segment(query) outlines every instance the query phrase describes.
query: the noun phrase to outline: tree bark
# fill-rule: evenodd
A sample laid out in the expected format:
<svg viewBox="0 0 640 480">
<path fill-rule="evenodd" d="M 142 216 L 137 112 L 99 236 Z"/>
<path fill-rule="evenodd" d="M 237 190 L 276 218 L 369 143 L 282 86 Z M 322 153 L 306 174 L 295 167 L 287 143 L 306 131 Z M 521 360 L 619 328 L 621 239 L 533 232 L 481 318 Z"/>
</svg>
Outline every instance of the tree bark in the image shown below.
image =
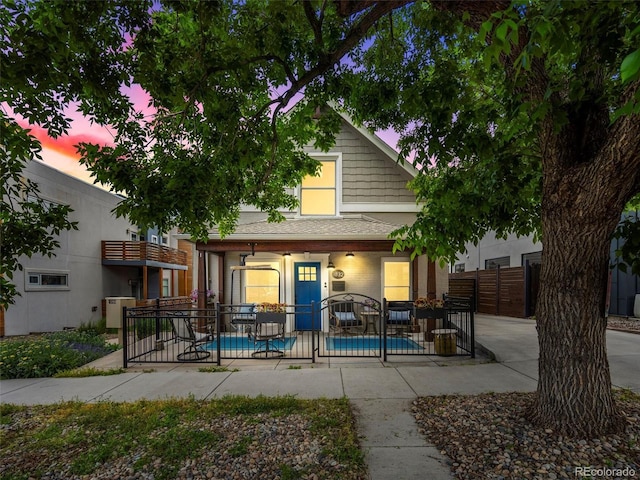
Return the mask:
<svg viewBox="0 0 640 480">
<path fill-rule="evenodd" d="M 574 222 L 575 213 L 569 209 L 554 211 L 547 209 L 543 214 L 544 245 L 539 297 L 536 310 L 540 352 L 537 397 L 530 411 L 530 419 L 539 426 L 552 429 L 561 434 L 588 438 L 623 430 L 625 422 L 614 402 L 606 346 L 606 329 L 605 304 L 607 289 L 610 236 L 608 228 L 604 228 L 601 222 Z"/>
<path fill-rule="evenodd" d="M 541 134 L 543 173 L 543 189 L 541 213 L 543 240 L 543 253 L 539 293 L 536 314 L 540 349 L 538 395 L 530 411 L 530 418 L 535 424 L 571 436 L 593 437 L 622 430 L 626 422 L 614 403 L 606 346 L 606 306 L 611 238 L 626 203 L 638 190 L 640 163 L 640 128 L 631 116 L 611 126 L 590 127 L 607 129 L 606 135 L 588 135 L 592 138 L 606 138 L 589 146 L 584 133 L 593 129 L 583 129 L 576 135 L 575 126 L 568 126 L 558 133 L 550 121 Z"/>
</svg>

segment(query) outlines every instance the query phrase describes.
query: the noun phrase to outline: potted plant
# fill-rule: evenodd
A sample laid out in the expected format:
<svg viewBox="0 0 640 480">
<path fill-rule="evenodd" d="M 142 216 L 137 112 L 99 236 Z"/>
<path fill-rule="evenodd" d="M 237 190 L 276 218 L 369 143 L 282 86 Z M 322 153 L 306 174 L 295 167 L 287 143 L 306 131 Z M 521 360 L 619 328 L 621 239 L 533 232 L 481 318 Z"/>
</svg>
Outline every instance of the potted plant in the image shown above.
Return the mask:
<svg viewBox="0 0 640 480">
<path fill-rule="evenodd" d="M 215 295 L 212 290 L 206 290 L 206 294 L 207 304 L 209 304 L 214 303 L 215 299 Z M 190 295 L 191 301 L 195 304 L 197 304 L 199 293 L 198 289 L 193 289 Z"/>
<path fill-rule="evenodd" d="M 434 338 L 433 332 L 437 327 L 436 323 L 437 319 L 444 319 L 445 317 L 444 300 L 425 297 L 418 297 L 414 302 L 414 318 L 417 320 L 426 319 L 425 340 L 431 342 Z"/>
<path fill-rule="evenodd" d="M 366 298 L 363 302 L 364 308 L 366 312 L 380 312 L 380 304 L 377 300 L 370 298 Z"/>
</svg>

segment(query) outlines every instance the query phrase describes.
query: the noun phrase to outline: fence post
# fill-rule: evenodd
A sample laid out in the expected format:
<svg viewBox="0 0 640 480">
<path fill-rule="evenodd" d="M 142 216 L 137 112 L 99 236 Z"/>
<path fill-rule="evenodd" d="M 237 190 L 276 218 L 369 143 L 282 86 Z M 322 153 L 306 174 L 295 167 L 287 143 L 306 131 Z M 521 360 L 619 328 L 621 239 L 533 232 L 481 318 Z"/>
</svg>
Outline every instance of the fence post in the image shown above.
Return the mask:
<svg viewBox="0 0 640 480">
<path fill-rule="evenodd" d="M 387 323 L 386 319 L 388 314 L 387 308 L 388 309 L 387 301 L 386 296 L 383 300 L 383 312 L 382 310 L 383 318 L 382 322 L 383 326 L 383 361 L 387 363 Z"/>
<path fill-rule="evenodd" d="M 158 297 L 155 301 L 155 321 L 156 343 L 160 338 L 160 300 Z"/>
<path fill-rule="evenodd" d="M 123 354 L 123 368 L 127 369 L 128 363 L 127 358 L 128 344 L 127 311 L 127 307 L 123 305 L 122 320 L 122 332 Z"/>
<path fill-rule="evenodd" d="M 217 302 L 215 308 L 216 314 L 215 324 L 216 322 L 216 350 L 217 358 L 216 362 L 217 366 L 221 366 L 221 340 L 220 336 L 221 332 L 221 325 L 223 317 L 222 316 L 222 308 L 220 302 Z"/>
<path fill-rule="evenodd" d="M 470 325 L 471 345 L 471 358 L 475 358 L 475 335 L 474 314 L 473 310 L 471 307 L 471 303 L 470 301 L 469 316 Z"/>
<path fill-rule="evenodd" d="M 497 265 L 496 272 L 496 302 L 495 309 L 496 315 L 500 315 L 500 265 Z"/>
<path fill-rule="evenodd" d="M 316 335 L 315 324 L 315 317 L 316 319 L 315 313 L 316 305 L 315 301 L 311 301 L 311 323 L 312 357 L 312 363 L 315 363 L 315 339 Z M 320 331 L 319 329 L 318 332 Z"/>
</svg>

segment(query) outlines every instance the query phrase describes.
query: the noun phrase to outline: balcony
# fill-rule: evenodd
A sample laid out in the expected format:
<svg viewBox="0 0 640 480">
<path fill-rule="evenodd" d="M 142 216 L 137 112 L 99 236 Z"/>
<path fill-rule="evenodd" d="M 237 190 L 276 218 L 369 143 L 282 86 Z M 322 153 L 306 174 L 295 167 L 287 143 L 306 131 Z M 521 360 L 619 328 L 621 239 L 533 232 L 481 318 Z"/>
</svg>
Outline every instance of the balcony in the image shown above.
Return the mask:
<svg viewBox="0 0 640 480">
<path fill-rule="evenodd" d="M 181 270 L 187 270 L 187 253 L 183 251 L 176 249 L 142 241 L 102 241 L 102 265 L 143 266 L 148 266 Z"/>
</svg>

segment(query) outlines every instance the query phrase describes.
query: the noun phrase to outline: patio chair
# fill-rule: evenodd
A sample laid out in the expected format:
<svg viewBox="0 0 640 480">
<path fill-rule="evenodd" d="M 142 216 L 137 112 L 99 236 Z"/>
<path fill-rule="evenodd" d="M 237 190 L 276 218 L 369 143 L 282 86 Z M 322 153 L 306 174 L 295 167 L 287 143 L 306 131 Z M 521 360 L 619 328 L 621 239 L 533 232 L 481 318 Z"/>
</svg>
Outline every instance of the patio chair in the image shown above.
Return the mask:
<svg viewBox="0 0 640 480">
<path fill-rule="evenodd" d="M 387 327 L 391 327 L 394 331 L 390 335 L 398 336 L 407 334 L 411 329 L 414 324 L 414 319 L 412 314 L 413 310 L 413 303 L 410 301 L 389 301 L 387 304 L 386 321 Z"/>
<path fill-rule="evenodd" d="M 275 341 L 285 341 L 286 312 L 258 312 L 255 316 L 255 331 L 249 333 L 249 338 L 259 345 L 257 349 L 252 353 L 252 357 L 256 357 L 271 358 L 284 356 L 284 352 L 274 345 Z"/>
<path fill-rule="evenodd" d="M 334 301 L 329 304 L 329 321 L 330 329 L 345 334 L 354 334 L 363 328 L 363 322 L 356 313 L 354 301 L 349 300 L 347 301 Z"/>
<path fill-rule="evenodd" d="M 255 317 L 256 305 L 252 302 L 247 304 L 241 304 L 237 310 L 232 312 L 232 317 L 230 322 L 232 327 L 237 331 L 242 332 L 251 332 L 252 328 L 255 324 Z"/>
<path fill-rule="evenodd" d="M 211 353 L 203 348 L 201 344 L 211 341 L 211 335 L 203 333 L 196 332 L 193 328 L 190 317 L 178 312 L 170 318 L 176 339 L 189 343 L 187 347 L 183 352 L 178 354 L 176 358 L 180 361 L 198 361 L 209 357 Z"/>
</svg>

